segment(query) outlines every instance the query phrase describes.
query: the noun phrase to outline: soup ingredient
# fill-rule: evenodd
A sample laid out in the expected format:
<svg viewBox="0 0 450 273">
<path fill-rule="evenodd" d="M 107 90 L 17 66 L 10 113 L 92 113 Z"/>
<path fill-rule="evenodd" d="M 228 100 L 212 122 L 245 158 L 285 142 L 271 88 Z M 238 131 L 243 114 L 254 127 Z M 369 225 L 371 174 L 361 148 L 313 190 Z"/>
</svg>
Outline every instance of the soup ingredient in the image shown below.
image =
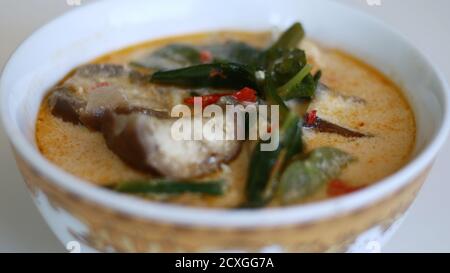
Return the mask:
<svg viewBox="0 0 450 273">
<path fill-rule="evenodd" d="M 277 91 L 280 97 L 281 97 L 285 100 L 290 100 L 296 98 L 311 98 L 314 94 L 319 80 L 321 76 L 321 72 L 319 70 L 314 76 L 310 73 L 312 69 L 311 65 L 307 64 L 306 56 L 304 51 L 297 48 L 279 48 L 276 50 L 272 48 L 272 52 L 267 53 L 265 62 L 266 68 L 271 68 L 271 75 L 276 86 L 279 86 Z"/>
<path fill-rule="evenodd" d="M 168 71 L 160 71 L 156 72 L 152 75 L 151 82 L 161 84 L 170 84 L 187 87 L 205 87 L 228 88 L 239 89 L 247 86 L 249 87 L 256 88 L 256 81 L 254 71 L 243 65 L 234 63 L 215 63 L 211 64 L 204 64 Z"/>
<path fill-rule="evenodd" d="M 231 104 L 248 106 L 256 96 L 255 105 L 280 105 L 282 112 L 280 128 L 288 121 L 291 110 L 299 115 L 298 127 L 305 133 L 304 140 L 308 151 L 324 146 L 339 147 L 359 158 L 358 162 L 339 176 L 343 181 L 334 179 L 309 196 L 299 199 L 301 203 L 310 202 L 347 191 L 357 180 L 359 184 L 370 184 L 395 171 L 408 160 L 409 148 L 414 142 L 414 120 L 410 110 L 393 84 L 369 68 L 338 51 L 307 47 L 308 59 L 304 52 L 294 47 L 278 48 L 271 61 L 265 54 L 269 49 L 256 49 L 257 54 L 224 53 L 219 59 L 220 51 L 235 52 L 253 50 L 248 44 L 233 41 L 209 45 L 196 45 L 208 41 L 222 41 L 228 37 L 235 37 L 253 43 L 265 44 L 267 34 L 230 33 L 226 32 L 177 38 L 176 43 L 181 42 L 199 51 L 200 59 L 194 61 L 195 65 L 210 63 L 237 63 L 255 71 L 256 88 L 250 88 L 257 92 L 241 92 L 249 95 L 247 99 L 237 96 L 236 89 L 209 88 L 179 88 L 175 85 L 149 84 L 153 70 L 128 68 L 125 64 L 146 50 L 156 52 L 164 40 L 147 43 L 109 54 L 94 61 L 95 65 L 81 66 L 67 76 L 60 86 L 65 92 L 55 90 L 46 98 L 66 107 L 50 107 L 43 103 L 36 126 L 36 138 L 39 148 L 46 157 L 69 172 L 93 183 L 104 185 L 122 181 L 148 183 L 157 180 L 162 183 L 196 183 L 223 177 L 229 184 L 224 196 L 197 196 L 188 193 L 178 197 L 163 192 L 150 194 L 137 193 L 153 200 L 164 200 L 178 204 L 207 207 L 236 207 L 244 201 L 252 148 L 257 145 L 267 144 L 247 142 L 237 158 L 220 165 L 219 169 L 211 168 L 212 172 L 198 177 L 182 178 L 165 177 L 150 164 L 148 173 L 139 172 L 123 164 L 122 157 L 114 156 L 101 133 L 92 133 L 79 126 L 73 126 L 51 116 L 52 109 L 55 116 L 64 117 L 64 113 L 56 114 L 59 108 L 68 111 L 65 120 L 91 128 L 96 127 L 95 122 L 109 116 L 146 115 L 150 118 L 169 119 L 168 112 L 174 105 L 194 100 L 191 96 L 209 95 L 215 99 L 209 101 L 222 107 Z M 272 163 L 268 163 L 269 174 L 259 181 L 264 203 L 270 205 L 282 205 L 277 195 L 281 177 L 292 162 L 308 159 L 308 154 L 299 148 L 291 158 L 276 152 Z M 377 134 L 372 138 L 346 140 L 342 137 L 320 132 L 321 126 L 313 128 L 317 118 L 351 131 Z M 311 98 L 298 95 L 303 89 L 287 94 L 279 92 L 280 88 L 301 72 L 310 59 L 315 67 L 301 81 L 306 93 L 313 91 Z M 308 84 L 311 78 L 318 79 L 320 74 L 313 74 L 319 66 L 324 72 L 324 81 L 337 90 L 331 90 L 318 83 L 315 89 Z M 133 149 L 135 140 L 131 139 L 131 146 L 125 139 L 121 140 L 124 150 Z M 268 152 L 260 157 L 268 160 L 272 158 Z M 278 126 L 274 126 L 267 131 L 279 131 Z M 284 103 L 289 100 L 289 109 L 285 109 Z M 212 47 L 223 48 L 217 53 Z M 263 167 L 254 171 L 264 173 Z M 152 140 L 158 147 L 161 141 Z M 106 61 L 112 64 L 97 64 Z M 384 113 L 381 109 L 391 109 Z M 255 203 L 249 206 L 261 206 Z M 93 117 L 94 122 L 88 120 Z"/>
<path fill-rule="evenodd" d="M 301 72 L 300 78 L 296 78 L 296 83 L 300 84 L 303 79 L 310 71 L 309 65 L 307 66 L 304 54 L 297 54 L 295 58 L 290 54 L 279 54 L 285 51 L 295 51 L 296 48 L 303 36 L 303 30 L 300 24 L 295 24 L 285 32 L 274 45 L 265 52 L 263 57 L 265 68 L 265 75 L 264 84 L 262 88 L 264 96 L 268 104 L 280 106 L 280 122 L 283 126 L 280 130 L 280 136 L 278 148 L 273 151 L 264 151 L 260 149 L 263 142 L 259 142 L 254 149 L 252 155 L 249 168 L 249 175 L 247 180 L 246 195 L 247 200 L 244 206 L 251 207 L 257 207 L 262 206 L 267 203 L 274 197 L 274 193 L 279 186 L 279 181 L 286 167 L 294 156 L 300 154 L 303 148 L 301 132 L 301 122 L 298 114 L 288 108 L 278 93 L 280 86 L 282 77 L 290 74 L 294 78 Z M 311 97 L 314 92 L 315 86 L 311 91 Z M 297 59 L 293 63 L 292 59 Z"/>
<path fill-rule="evenodd" d="M 102 125 L 102 121 L 105 111 L 109 110 L 124 109 L 128 109 L 128 101 L 125 95 L 119 91 L 116 86 L 104 85 L 102 87 L 96 88 L 88 93 L 87 98 L 87 103 L 85 108 L 80 114 L 80 119 L 85 126 L 94 130 L 100 130 Z"/>
<path fill-rule="evenodd" d="M 304 121 L 304 125 L 307 126 L 314 126 L 314 125 L 317 121 L 317 110 L 313 110 L 305 114 Z"/>
<path fill-rule="evenodd" d="M 222 94 L 216 94 L 204 95 L 197 98 L 200 98 L 201 99 L 202 105 L 203 108 L 209 105 L 217 103 L 220 99 L 221 97 L 230 95 L 229 93 L 226 93 Z M 189 97 L 184 100 L 184 103 L 188 105 L 194 105 L 195 99 L 196 97 Z"/>
<path fill-rule="evenodd" d="M 315 78 L 310 75 L 310 73 L 312 66 L 307 64 L 292 78 L 287 82 L 283 85 L 278 88 L 277 92 L 284 100 L 288 100 L 296 98 L 311 98 L 314 94 L 316 87 L 317 82 L 313 79 Z"/>
<path fill-rule="evenodd" d="M 75 91 L 70 87 L 65 86 L 61 86 L 54 89 L 48 99 L 48 101 L 52 114 L 59 117 L 66 122 L 70 122 L 76 125 L 77 124 L 81 123 L 80 118 L 80 114 L 84 109 L 86 105 L 86 101 L 83 100 L 75 95 Z"/>
<path fill-rule="evenodd" d="M 130 64 L 135 66 L 159 70 L 168 70 L 181 68 L 202 63 L 202 56 L 200 52 L 195 48 L 189 45 L 181 44 L 171 44 L 157 50 L 146 56 L 137 60 L 131 62 Z"/>
<path fill-rule="evenodd" d="M 353 186 L 348 184 L 343 181 L 336 179 L 334 179 L 328 183 L 327 192 L 328 196 L 333 197 L 341 196 L 350 193 L 357 191 L 365 187 L 363 186 Z"/>
<path fill-rule="evenodd" d="M 269 48 L 264 51 L 258 50 L 244 44 L 234 42 L 226 43 L 221 46 L 215 45 L 209 49 L 218 56 L 215 60 L 221 63 L 197 65 L 175 70 L 155 72 L 152 77 L 151 82 L 163 84 L 172 84 L 187 87 L 241 88 L 247 86 L 256 89 L 260 94 L 263 85 L 257 75 L 271 73 L 275 86 L 279 86 L 283 85 L 280 91 L 283 99 L 304 98 L 312 98 L 320 76 L 320 72 L 313 77 L 310 73 L 311 67 L 306 65 L 306 57 L 304 51 L 298 48 L 300 42 L 304 35 L 303 29 L 300 23 L 295 23 Z"/>
<path fill-rule="evenodd" d="M 248 87 L 244 87 L 239 91 L 232 95 L 232 97 L 238 101 L 243 102 L 256 102 L 257 98 L 257 92 L 253 89 Z"/>
<path fill-rule="evenodd" d="M 107 111 L 113 111 L 119 114 L 124 114 L 139 113 L 147 115 L 152 115 L 158 117 L 168 117 L 168 113 L 139 106 L 130 105 L 122 93 L 114 89 L 102 90 L 94 90 L 88 93 L 87 97 L 79 96 L 73 86 L 62 86 L 53 90 L 48 99 L 48 101 L 52 114 L 62 119 L 67 122 L 70 122 L 76 125 L 81 124 L 94 131 L 100 131 L 104 114 Z"/>
<path fill-rule="evenodd" d="M 224 43 L 215 44 L 204 47 L 207 50 L 214 56 L 214 62 L 225 63 L 236 63 L 251 66 L 249 67 L 255 68 L 259 66 L 259 63 L 258 63 L 262 50 L 251 46 L 245 43 L 237 41 L 228 41 Z"/>
<path fill-rule="evenodd" d="M 159 116 L 168 115 L 161 109 L 166 109 L 170 102 L 173 96 L 168 96 L 160 89 L 149 87 L 147 83 L 140 81 L 136 75 L 140 73 L 119 65 L 107 64 L 89 64 L 79 67 L 62 85 L 55 88 L 51 93 L 48 99 L 49 106 L 53 115 L 57 116 L 66 121 L 76 124 L 81 124 L 92 130 L 98 131 L 101 130 L 101 123 L 105 111 L 109 110 L 123 114 L 136 112 L 143 113 L 150 113 Z M 147 99 L 151 96 L 151 100 Z"/>
<path fill-rule="evenodd" d="M 202 107 L 205 107 L 209 105 L 218 103 L 218 102 L 221 98 L 225 96 L 229 96 L 233 99 L 238 102 L 256 102 L 257 98 L 256 92 L 253 88 L 245 87 L 240 90 L 234 93 L 211 94 L 207 95 L 200 96 L 202 104 Z M 196 97 L 189 97 L 184 100 L 184 104 L 190 105 L 194 105 L 194 101 Z"/>
<path fill-rule="evenodd" d="M 228 41 L 224 43 L 202 46 L 196 46 L 184 44 L 170 44 L 155 51 L 143 57 L 133 61 L 129 64 L 136 66 L 157 70 L 172 70 L 200 64 L 213 62 L 218 63 L 230 62 L 240 64 L 251 65 L 257 65 L 255 62 L 259 56 L 261 50 L 239 41 Z"/>
<path fill-rule="evenodd" d="M 291 27 L 284 32 L 273 45 L 264 51 L 261 57 L 262 59 L 262 67 L 266 69 L 270 68 L 274 83 L 279 86 L 283 85 L 302 69 L 307 63 L 305 52 L 297 47 L 304 36 L 304 30 L 300 23 L 294 23 Z"/>
<path fill-rule="evenodd" d="M 368 137 L 371 135 L 368 135 L 348 129 L 335 124 L 317 117 L 313 120 L 311 118 L 312 112 L 310 112 L 305 115 L 305 119 L 306 121 L 304 127 L 307 128 L 323 133 L 331 133 L 340 135 L 344 137 L 353 138 Z"/>
<path fill-rule="evenodd" d="M 345 96 L 329 89 L 328 87 L 323 84 L 319 83 L 317 87 L 315 96 L 308 108 L 308 112 L 304 116 L 304 128 L 313 130 L 317 132 L 337 134 L 344 137 L 351 138 L 371 137 L 371 135 L 347 128 L 344 127 L 329 121 L 319 116 L 315 107 L 324 109 L 328 105 L 333 105 L 334 109 L 340 109 L 337 107 L 340 107 L 347 110 L 355 107 L 364 107 L 366 103 L 365 99 L 353 96 Z"/>
<path fill-rule="evenodd" d="M 153 179 L 145 181 L 140 181 L 122 182 L 113 187 L 113 189 L 119 192 L 127 193 L 140 194 L 173 194 L 192 193 L 212 195 L 223 195 L 226 190 L 226 184 L 224 180 L 200 181 L 175 181 L 167 179 Z"/>
<path fill-rule="evenodd" d="M 180 129 L 180 121 L 192 128 L 199 120 L 201 125 L 210 119 L 199 116 L 180 119 L 168 118 L 168 99 L 181 92 L 160 92 L 169 85 L 192 88 L 211 88 L 240 90 L 236 92 L 222 91 L 201 96 L 202 106 L 218 103 L 224 99 L 239 103 L 262 103 L 279 107 L 279 145 L 271 152 L 261 148 L 267 143 L 260 140 L 253 150 L 248 168 L 245 207 L 258 207 L 268 203 L 275 197 L 286 203 L 301 199 L 335 176 L 351 159 L 346 160 L 347 154 L 338 150 L 316 149 L 308 155 L 303 155 L 302 128 L 303 118 L 286 106 L 285 100 L 302 99 L 308 103 L 314 96 L 319 85 L 320 71 L 313 75 L 305 54 L 298 46 L 305 33 L 300 23 L 295 23 L 270 47 L 265 50 L 256 49 L 244 43 L 231 41 L 225 43 L 199 47 L 180 44 L 174 44 L 163 47 L 131 65 L 160 70 L 145 75 L 120 65 L 88 65 L 80 67 L 71 78 L 64 83 L 65 89 L 53 100 L 69 106 L 66 117 L 91 129 L 101 131 L 109 149 L 130 166 L 169 179 L 126 184 L 116 189 L 122 189 L 156 191 L 160 190 L 187 191 L 184 182 L 198 183 L 190 180 L 217 171 L 222 163 L 229 162 L 240 152 L 241 142 L 231 135 L 236 130 L 227 130 L 235 123 L 225 119 L 221 132 L 224 138 L 203 135 L 199 138 L 180 132 L 178 138 L 174 136 L 174 127 Z M 348 136 L 360 136 L 356 132 L 337 126 L 319 118 L 316 112 L 309 112 L 306 117 L 305 126 L 323 132 L 337 133 Z M 195 104 L 194 96 L 183 99 L 187 105 Z"/>
<path fill-rule="evenodd" d="M 121 66 L 100 64 L 82 66 L 60 87 L 52 92 L 49 98 L 49 104 L 53 114 L 71 122 L 75 124 L 81 124 L 93 130 L 102 132 L 108 147 L 129 165 L 140 170 L 169 177 L 184 178 L 190 178 L 216 171 L 221 163 L 230 161 L 239 152 L 241 144 L 239 141 L 195 141 L 173 140 L 170 129 L 176 119 L 169 119 L 166 111 L 154 110 L 160 108 L 165 108 L 170 101 L 170 96 L 180 92 L 163 92 L 142 82 L 130 80 L 131 71 Z"/>
<path fill-rule="evenodd" d="M 298 114 L 288 109 L 278 91 L 284 77 L 291 76 L 295 79 L 299 72 L 301 75 L 296 79 L 296 83 L 300 83 L 310 70 L 306 63 L 304 52 L 296 49 L 304 35 L 303 30 L 300 24 L 296 23 L 287 30 L 269 49 L 264 52 L 263 59 L 265 74 L 264 84 L 262 90 L 267 103 L 271 105 L 278 105 L 280 108 L 280 124 L 281 124 L 279 144 L 277 149 L 273 151 L 265 151 L 261 150 L 262 141 L 257 144 L 253 151 L 249 167 L 249 175 L 247 181 L 245 206 L 252 207 L 258 207 L 267 203 L 274 197 L 274 193 L 279 186 L 279 181 L 286 167 L 294 156 L 300 154 L 303 149 L 301 130 L 301 122 Z M 310 93 L 314 95 L 314 86 Z"/>
<path fill-rule="evenodd" d="M 200 50 L 200 57 L 201 63 L 208 63 L 212 62 L 213 58 L 213 57 L 210 51 L 206 50 L 202 50 L 201 52 Z"/>
<path fill-rule="evenodd" d="M 305 34 L 304 30 L 302 26 L 299 22 L 296 22 L 285 31 L 271 47 L 267 50 L 267 54 L 271 54 L 276 51 L 282 49 L 290 49 L 298 47 L 299 43 L 303 39 Z"/>
<path fill-rule="evenodd" d="M 286 83 L 290 80 L 300 71 L 305 67 L 307 63 L 305 51 L 295 48 L 291 49 L 280 49 L 277 51 L 278 55 L 274 56 L 273 65 L 273 75 L 276 85 L 281 86 Z M 306 67 L 310 70 L 310 66 Z M 306 72 L 303 77 L 306 76 Z"/>
<path fill-rule="evenodd" d="M 219 169 L 220 164 L 231 160 L 240 152 L 241 142 L 236 140 L 218 140 L 212 136 L 205 136 L 200 140 L 191 140 L 177 139 L 172 136 L 172 127 L 180 120 L 169 118 L 160 118 L 150 115 L 137 114 L 121 115 L 110 112 L 105 116 L 103 123 L 103 133 L 108 147 L 124 161 L 135 168 L 172 178 L 181 179 L 187 179 L 210 173 Z M 224 139 L 235 139 L 226 128 L 232 126 L 225 120 L 223 124 L 223 133 Z M 184 121 L 192 126 L 200 117 L 194 117 Z M 206 123 L 209 119 L 205 118 L 202 122 Z"/>
<path fill-rule="evenodd" d="M 250 162 L 246 188 L 246 203 L 242 206 L 249 207 L 258 207 L 262 206 L 271 200 L 274 191 L 276 187 L 280 176 L 284 168 L 292 157 L 302 151 L 301 124 L 298 116 L 292 113 L 290 113 L 280 132 L 280 142 L 277 149 L 270 151 L 265 151 L 261 149 L 261 145 L 265 142 L 259 142 L 253 150 L 252 156 Z"/>
<path fill-rule="evenodd" d="M 346 167 L 354 158 L 345 152 L 332 147 L 322 147 L 314 150 L 308 154 L 306 158 L 293 161 L 286 169 L 281 177 L 277 193 L 278 198 L 283 204 L 287 204 L 295 202 L 315 192 L 327 182 L 338 177 L 344 167 Z"/>
</svg>

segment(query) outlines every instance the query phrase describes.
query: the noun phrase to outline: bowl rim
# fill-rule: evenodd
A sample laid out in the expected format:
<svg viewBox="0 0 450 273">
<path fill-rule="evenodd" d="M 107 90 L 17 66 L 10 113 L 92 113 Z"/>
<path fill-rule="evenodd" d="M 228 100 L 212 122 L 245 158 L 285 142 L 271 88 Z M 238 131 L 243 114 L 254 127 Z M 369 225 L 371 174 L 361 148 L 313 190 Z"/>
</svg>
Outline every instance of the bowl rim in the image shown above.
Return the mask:
<svg viewBox="0 0 450 273">
<path fill-rule="evenodd" d="M 35 31 L 18 47 L 10 57 L 4 68 L 0 82 L 2 106 L 1 112 L 3 124 L 9 140 L 16 151 L 29 165 L 50 182 L 95 204 L 148 220 L 166 222 L 187 225 L 197 225 L 209 227 L 240 228 L 268 227 L 307 223 L 318 220 L 336 217 L 368 206 L 386 197 L 410 183 L 431 165 L 439 150 L 445 142 L 450 129 L 449 88 L 444 76 L 426 55 L 400 33 L 381 21 L 361 11 L 340 3 L 327 1 L 330 5 L 336 5 L 371 21 L 383 30 L 389 32 L 395 36 L 402 42 L 408 45 L 438 80 L 442 95 L 445 99 L 441 102 L 444 110 L 442 121 L 439 128 L 428 145 L 410 161 L 398 171 L 366 188 L 344 196 L 306 204 L 295 205 L 286 207 L 232 210 L 228 209 L 190 207 L 181 205 L 154 202 L 114 192 L 89 183 L 80 178 L 66 172 L 46 159 L 26 138 L 20 130 L 18 124 L 14 124 L 10 119 L 6 97 L 8 92 L 3 87 L 3 80 L 16 56 L 20 54 L 25 44 L 42 31 L 60 20 L 67 15 L 79 12 L 92 6 L 105 4 L 106 1 L 97 1 L 72 10 L 57 17 Z"/>
</svg>

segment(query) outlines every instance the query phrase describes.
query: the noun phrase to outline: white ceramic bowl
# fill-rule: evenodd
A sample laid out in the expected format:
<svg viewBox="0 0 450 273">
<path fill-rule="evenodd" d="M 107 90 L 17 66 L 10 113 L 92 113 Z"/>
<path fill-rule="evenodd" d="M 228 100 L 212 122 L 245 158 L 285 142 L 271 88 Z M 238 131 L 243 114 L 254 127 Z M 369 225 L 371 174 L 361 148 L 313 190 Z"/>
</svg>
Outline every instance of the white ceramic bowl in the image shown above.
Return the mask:
<svg viewBox="0 0 450 273">
<path fill-rule="evenodd" d="M 38 206 L 50 226 L 64 244 L 73 241 L 81 242 L 82 250 L 153 251 L 199 251 L 222 250 L 277 251 L 360 251 L 374 242 L 383 243 L 391 227 L 403 214 L 413 200 L 448 133 L 450 124 L 449 107 L 449 89 L 439 72 L 414 46 L 387 26 L 362 13 L 333 2 L 288 0 L 280 1 L 233 0 L 221 1 L 188 0 L 184 1 L 126 1 L 112 0 L 96 2 L 79 7 L 49 23 L 30 36 L 15 52 L 4 69 L 1 81 L 2 118 L 19 166 Z M 298 20 L 304 24 L 308 36 L 326 45 L 343 49 L 373 65 L 403 87 L 415 114 L 417 125 L 417 141 L 413 160 L 399 171 L 368 188 L 340 198 L 304 205 L 256 210 L 228 210 L 191 208 L 145 201 L 115 193 L 92 185 L 63 171 L 43 157 L 36 147 L 34 129 L 38 109 L 45 92 L 74 67 L 107 52 L 151 39 L 171 35 L 222 29 L 266 30 L 276 26 L 283 28 Z"/>
</svg>

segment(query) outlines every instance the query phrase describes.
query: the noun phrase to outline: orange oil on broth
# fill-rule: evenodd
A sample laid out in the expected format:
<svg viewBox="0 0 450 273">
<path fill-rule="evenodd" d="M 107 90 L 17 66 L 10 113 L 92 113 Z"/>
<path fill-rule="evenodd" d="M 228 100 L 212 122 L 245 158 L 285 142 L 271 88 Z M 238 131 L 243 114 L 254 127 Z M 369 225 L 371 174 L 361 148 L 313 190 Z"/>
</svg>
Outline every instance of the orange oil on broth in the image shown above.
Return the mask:
<svg viewBox="0 0 450 273">
<path fill-rule="evenodd" d="M 410 157 L 415 143 L 415 125 L 414 116 L 400 89 L 391 81 L 367 64 L 339 50 L 325 49 L 308 40 L 301 44 L 306 51 L 310 63 L 323 72 L 322 81 L 333 90 L 343 95 L 360 97 L 368 103 L 361 105 L 348 105 L 336 103 L 329 104 L 325 103 L 313 104 L 319 115 L 337 123 L 358 131 L 370 133 L 373 137 L 368 138 L 350 139 L 333 134 L 305 131 L 304 139 L 308 150 L 322 146 L 331 146 L 344 150 L 356 157 L 357 161 L 349 165 L 343 172 L 340 178 L 352 185 L 369 185 L 393 173 L 406 164 Z M 134 170 L 121 161 L 115 154 L 108 149 L 101 134 L 91 131 L 80 125 L 74 125 L 53 116 L 45 99 L 39 111 L 36 128 L 36 138 L 39 149 L 45 157 L 66 171 L 97 185 L 105 186 L 121 181 L 152 178 L 150 175 Z M 229 31 L 231 32 L 206 33 L 173 37 L 148 42 L 110 53 L 92 61 L 92 63 L 111 63 L 124 64 L 162 46 L 176 42 L 196 44 L 205 44 L 225 41 L 229 39 L 244 41 L 255 46 L 267 46 L 271 39 L 270 33 L 254 33 Z M 216 197 L 185 194 L 175 197 L 161 196 L 148 198 L 166 202 L 171 202 L 195 206 L 222 207 L 235 207 L 243 201 L 247 169 L 251 148 L 248 144 L 243 146 L 242 150 L 237 158 L 224 167 L 222 172 L 211 174 L 209 178 L 225 177 L 229 183 L 228 191 L 224 196 Z M 326 198 L 325 187 L 301 202 L 310 202 Z"/>
</svg>

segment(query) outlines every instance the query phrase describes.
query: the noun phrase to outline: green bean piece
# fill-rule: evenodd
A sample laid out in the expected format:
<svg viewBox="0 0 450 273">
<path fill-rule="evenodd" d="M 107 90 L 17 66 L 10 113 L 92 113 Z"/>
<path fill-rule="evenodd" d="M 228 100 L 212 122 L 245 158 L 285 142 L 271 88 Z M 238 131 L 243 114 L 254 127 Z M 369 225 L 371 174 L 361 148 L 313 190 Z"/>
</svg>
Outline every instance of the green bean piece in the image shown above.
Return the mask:
<svg viewBox="0 0 450 273">
<path fill-rule="evenodd" d="M 113 189 L 119 192 L 137 194 L 172 194 L 195 193 L 219 196 L 224 194 L 226 189 L 226 185 L 225 181 L 221 180 L 205 181 L 175 181 L 167 179 L 153 179 L 145 181 L 134 181 L 124 182 L 120 183 L 116 186 Z"/>
</svg>

